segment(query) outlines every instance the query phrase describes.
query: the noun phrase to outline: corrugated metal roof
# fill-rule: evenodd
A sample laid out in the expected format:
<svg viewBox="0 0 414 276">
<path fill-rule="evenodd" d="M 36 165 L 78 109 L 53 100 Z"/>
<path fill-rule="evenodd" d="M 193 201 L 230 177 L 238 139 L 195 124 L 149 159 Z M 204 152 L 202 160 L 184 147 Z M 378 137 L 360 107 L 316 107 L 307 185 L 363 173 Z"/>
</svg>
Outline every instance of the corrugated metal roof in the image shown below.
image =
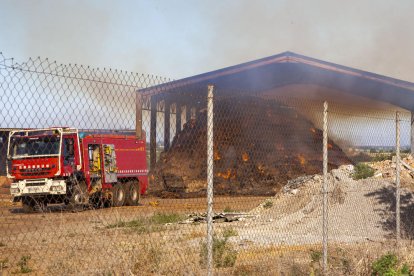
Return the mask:
<svg viewBox="0 0 414 276">
<path fill-rule="evenodd" d="M 150 95 L 168 92 L 189 91 L 193 90 L 197 87 L 209 84 L 215 84 L 219 91 L 232 90 L 244 90 L 259 91 L 266 90 L 291 84 L 314 84 L 332 88 L 353 94 L 373 99 L 390 103 L 410 110 L 414 110 L 414 83 L 409 82 L 324 61 L 290 52 L 285 52 L 280 54 L 253 61 L 198 75 L 139 90 L 143 95 Z"/>
</svg>

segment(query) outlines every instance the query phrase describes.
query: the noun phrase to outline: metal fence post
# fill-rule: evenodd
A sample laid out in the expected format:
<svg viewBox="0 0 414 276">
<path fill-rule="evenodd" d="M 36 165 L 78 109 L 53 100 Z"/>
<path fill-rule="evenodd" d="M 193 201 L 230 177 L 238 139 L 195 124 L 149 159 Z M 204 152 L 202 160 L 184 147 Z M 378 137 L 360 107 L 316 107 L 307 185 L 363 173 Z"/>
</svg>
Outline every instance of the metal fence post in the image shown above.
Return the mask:
<svg viewBox="0 0 414 276">
<path fill-rule="evenodd" d="M 143 124 L 142 119 L 142 95 L 140 91 L 139 90 L 135 92 L 136 94 L 136 130 L 136 135 L 137 139 L 142 139 L 142 128 Z"/>
<path fill-rule="evenodd" d="M 324 275 L 327 275 L 327 271 L 328 239 L 328 214 L 327 212 L 328 196 L 328 150 L 328 103 L 327 101 L 324 102 L 323 123 L 323 271 Z"/>
<path fill-rule="evenodd" d="M 411 115 L 410 132 L 410 153 L 413 158 L 414 156 L 414 110 L 411 111 Z"/>
<path fill-rule="evenodd" d="M 397 249 L 399 249 L 400 245 L 400 193 L 400 173 L 401 169 L 400 152 L 400 115 L 398 111 L 396 113 L 396 237 Z"/>
<path fill-rule="evenodd" d="M 213 275 L 213 164 L 213 101 L 213 95 L 214 85 L 208 85 L 207 106 L 207 268 L 209 276 Z"/>
</svg>

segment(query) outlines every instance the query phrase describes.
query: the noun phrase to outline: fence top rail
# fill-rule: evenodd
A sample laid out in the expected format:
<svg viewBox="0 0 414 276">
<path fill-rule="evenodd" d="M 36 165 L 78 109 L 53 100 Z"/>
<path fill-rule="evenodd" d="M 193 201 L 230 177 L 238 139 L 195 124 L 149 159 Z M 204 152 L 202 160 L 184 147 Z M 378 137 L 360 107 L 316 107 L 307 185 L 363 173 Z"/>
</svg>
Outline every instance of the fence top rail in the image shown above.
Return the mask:
<svg viewBox="0 0 414 276">
<path fill-rule="evenodd" d="M 40 74 L 77 80 L 90 81 L 133 88 L 137 90 L 137 89 L 171 81 L 170 78 L 149 74 L 133 72 L 109 68 L 102 68 L 79 64 L 63 64 L 56 61 L 52 61 L 47 58 L 43 58 L 39 57 L 35 58 L 30 58 L 24 62 L 16 62 L 14 58 L 6 58 L 1 51 L 0 54 L 0 70 L 8 70 L 36 74 Z"/>
</svg>

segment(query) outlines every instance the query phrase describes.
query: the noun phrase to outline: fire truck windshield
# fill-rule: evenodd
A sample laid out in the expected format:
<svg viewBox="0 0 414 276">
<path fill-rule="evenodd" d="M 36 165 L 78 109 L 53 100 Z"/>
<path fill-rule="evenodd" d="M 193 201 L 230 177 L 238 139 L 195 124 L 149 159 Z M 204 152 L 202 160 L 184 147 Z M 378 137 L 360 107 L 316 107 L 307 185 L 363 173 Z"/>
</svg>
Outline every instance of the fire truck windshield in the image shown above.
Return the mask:
<svg viewBox="0 0 414 276">
<path fill-rule="evenodd" d="M 39 137 L 12 137 L 11 141 L 11 145 L 10 154 L 13 159 L 29 157 L 38 156 L 42 156 L 59 155 L 60 136 L 41 136 Z"/>
</svg>

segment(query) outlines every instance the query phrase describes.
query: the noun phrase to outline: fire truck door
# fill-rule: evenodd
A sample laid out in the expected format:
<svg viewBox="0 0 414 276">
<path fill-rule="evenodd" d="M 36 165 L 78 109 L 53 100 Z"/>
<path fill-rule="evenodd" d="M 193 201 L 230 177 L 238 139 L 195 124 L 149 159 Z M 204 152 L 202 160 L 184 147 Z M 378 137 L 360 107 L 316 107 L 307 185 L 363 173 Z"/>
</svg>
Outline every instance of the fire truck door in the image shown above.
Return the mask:
<svg viewBox="0 0 414 276">
<path fill-rule="evenodd" d="M 75 164 L 75 155 L 74 142 L 74 138 L 70 137 L 66 137 L 63 141 L 62 148 L 63 146 L 63 172 L 66 173 L 72 173 L 74 172 L 76 167 Z"/>
<path fill-rule="evenodd" d="M 113 144 L 104 144 L 103 147 L 104 175 L 106 184 L 107 183 L 113 183 L 117 182 L 117 172 L 116 161 L 115 148 Z"/>
</svg>

